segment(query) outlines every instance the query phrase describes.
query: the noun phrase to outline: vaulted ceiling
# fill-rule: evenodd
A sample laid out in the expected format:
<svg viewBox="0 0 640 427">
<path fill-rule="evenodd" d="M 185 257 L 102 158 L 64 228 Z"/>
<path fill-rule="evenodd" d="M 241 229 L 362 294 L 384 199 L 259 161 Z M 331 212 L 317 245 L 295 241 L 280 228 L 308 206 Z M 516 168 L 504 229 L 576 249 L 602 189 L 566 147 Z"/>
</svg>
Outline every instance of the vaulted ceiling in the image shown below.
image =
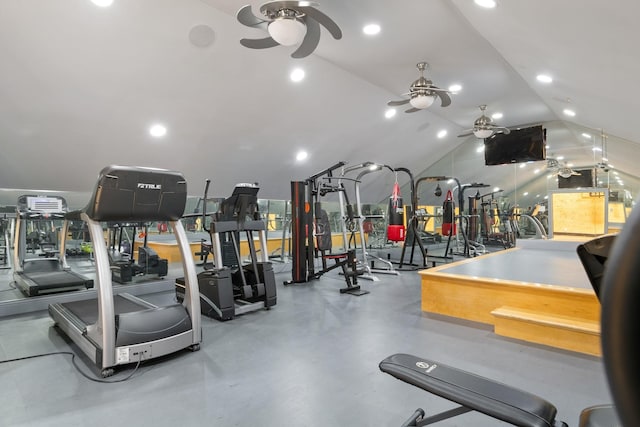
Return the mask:
<svg viewBox="0 0 640 427">
<path fill-rule="evenodd" d="M 544 161 L 520 170 L 514 183 L 514 167 L 487 167 L 481 154 L 473 161 L 478 139 L 456 137 L 479 116 L 478 104 L 488 104 L 488 113 L 503 112 L 498 124 L 511 127 L 543 123 L 548 130 L 549 152 L 578 166 L 593 165 L 601 155 L 592 151 L 606 133 L 608 161 L 630 181 L 639 174 L 640 127 L 635 122 L 640 94 L 640 60 L 637 56 L 639 2 L 631 1 L 562 0 L 514 1 L 499 0 L 496 9 L 479 8 L 472 0 L 321 0 L 319 8 L 339 24 L 344 38 L 335 41 L 324 29 L 317 51 L 302 60 L 289 57 L 295 49 L 281 46 L 256 51 L 240 46 L 239 39 L 265 37 L 261 30 L 241 26 L 234 14 L 247 3 L 257 12 L 261 3 L 247 0 L 115 0 L 109 8 L 99 8 L 88 0 L 3 0 L 0 6 L 0 188 L 89 191 L 99 170 L 107 164 L 142 165 L 180 170 L 186 175 L 191 194 L 199 194 L 206 178 L 212 179 L 213 194 L 226 195 L 237 182 L 260 182 L 262 198 L 289 198 L 289 181 L 303 179 L 342 160 L 354 164 L 371 161 L 410 168 L 415 174 L 454 174 L 463 182 L 483 182 L 511 190 L 544 174 Z M 462 84 L 450 107 L 431 106 L 427 110 L 385 118 L 386 101 L 400 98 L 418 76 L 416 62 L 429 62 L 428 76 L 439 87 Z M 363 198 L 373 201 L 388 197 L 394 177 L 380 173 L 362 184 Z M 194 45 L 192 29 L 201 24 L 213 30 L 213 43 L 203 46 Z M 169 131 L 160 139 L 148 134 L 150 124 L 162 122 Z M 382 27 L 379 35 L 363 35 L 362 26 L 374 22 Z M 306 78 L 296 84 L 288 78 L 293 68 L 303 68 Z M 542 72 L 554 77 L 550 85 L 535 79 Z M 295 161 L 299 149 L 310 153 L 306 161 Z M 574 110 L 575 117 L 565 116 L 564 109 Z M 436 137 L 440 130 L 447 130 L 445 138 Z"/>
</svg>

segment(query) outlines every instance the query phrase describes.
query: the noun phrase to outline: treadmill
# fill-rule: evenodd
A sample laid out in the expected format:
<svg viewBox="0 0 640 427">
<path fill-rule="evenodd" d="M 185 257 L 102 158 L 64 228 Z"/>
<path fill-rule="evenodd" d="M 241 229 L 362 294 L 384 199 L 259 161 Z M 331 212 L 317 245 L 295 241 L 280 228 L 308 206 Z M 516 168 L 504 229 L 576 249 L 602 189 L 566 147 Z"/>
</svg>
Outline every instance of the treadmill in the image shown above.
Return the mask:
<svg viewBox="0 0 640 427">
<path fill-rule="evenodd" d="M 113 374 L 118 366 L 159 357 L 188 348 L 194 351 L 199 349 L 201 340 L 200 302 L 195 267 L 184 228 L 180 220 L 185 208 L 187 193 L 186 182 L 182 174 L 166 170 L 136 167 L 110 166 L 102 170 L 88 205 L 83 210 L 67 213 L 63 230 L 66 234 L 69 220 L 82 220 L 86 222 L 93 245 L 96 269 L 96 279 L 97 299 L 53 304 L 49 305 L 49 313 L 56 324 L 101 370 L 102 378 Z M 126 293 L 114 296 L 108 252 L 101 223 L 112 221 L 165 221 L 170 223 L 181 253 L 185 280 L 185 296 L 183 302 L 159 307 Z"/>
<path fill-rule="evenodd" d="M 16 218 L 14 238 L 14 272 L 13 276 L 17 287 L 28 297 L 46 294 L 84 289 L 93 287 L 93 280 L 71 270 L 66 260 L 65 242 L 65 234 L 61 236 L 58 256 L 50 256 L 46 253 L 42 253 L 31 244 L 35 257 L 27 258 L 27 222 L 60 220 L 64 218 L 67 212 L 67 204 L 65 198 L 58 196 L 45 196 L 23 195 L 18 198 L 16 209 Z M 59 243 L 49 242 L 54 246 Z"/>
</svg>

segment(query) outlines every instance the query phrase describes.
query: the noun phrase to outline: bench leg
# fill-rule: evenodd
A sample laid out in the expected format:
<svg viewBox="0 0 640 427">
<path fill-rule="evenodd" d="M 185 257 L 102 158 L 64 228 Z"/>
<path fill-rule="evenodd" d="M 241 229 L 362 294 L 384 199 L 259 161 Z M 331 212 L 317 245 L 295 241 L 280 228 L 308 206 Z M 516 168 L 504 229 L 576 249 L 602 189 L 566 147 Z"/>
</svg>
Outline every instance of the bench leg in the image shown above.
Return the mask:
<svg viewBox="0 0 640 427">
<path fill-rule="evenodd" d="M 421 427 L 432 424 L 467 413 L 473 410 L 464 406 L 460 406 L 425 418 L 425 414 L 424 410 L 420 408 L 415 411 L 412 415 L 401 427 Z"/>
</svg>

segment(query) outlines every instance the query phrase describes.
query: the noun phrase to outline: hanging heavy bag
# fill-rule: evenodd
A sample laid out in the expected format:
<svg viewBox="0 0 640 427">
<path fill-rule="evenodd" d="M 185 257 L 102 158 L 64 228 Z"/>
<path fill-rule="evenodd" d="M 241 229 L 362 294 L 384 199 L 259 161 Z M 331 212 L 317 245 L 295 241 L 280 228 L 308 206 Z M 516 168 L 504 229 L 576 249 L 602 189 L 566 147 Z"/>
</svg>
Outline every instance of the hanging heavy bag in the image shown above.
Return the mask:
<svg viewBox="0 0 640 427">
<path fill-rule="evenodd" d="M 405 232 L 403 206 L 402 198 L 400 195 L 400 188 L 396 180 L 389 202 L 388 216 L 389 220 L 387 228 L 387 239 L 394 242 L 405 241 Z"/>
<path fill-rule="evenodd" d="M 455 207 L 451 190 L 448 190 L 445 199 L 443 203 L 443 212 L 442 235 L 444 236 L 455 235 L 456 233 L 455 214 L 454 216 Z"/>
</svg>

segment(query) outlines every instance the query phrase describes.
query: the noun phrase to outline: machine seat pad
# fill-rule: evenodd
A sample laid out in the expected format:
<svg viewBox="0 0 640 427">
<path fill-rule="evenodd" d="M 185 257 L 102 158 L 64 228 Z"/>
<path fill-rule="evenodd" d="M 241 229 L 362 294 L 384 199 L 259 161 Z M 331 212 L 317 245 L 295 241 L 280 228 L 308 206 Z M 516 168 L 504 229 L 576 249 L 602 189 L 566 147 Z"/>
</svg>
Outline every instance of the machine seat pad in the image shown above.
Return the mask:
<svg viewBox="0 0 640 427">
<path fill-rule="evenodd" d="M 514 425 L 524 427 L 550 427 L 555 425 L 555 418 L 557 410 L 552 404 L 534 395 L 498 382 L 426 359 L 406 354 L 395 354 L 384 359 L 378 366 L 381 370 L 403 381 L 436 395 L 454 402 L 460 405 Z"/>
<path fill-rule="evenodd" d="M 338 253 L 334 254 L 327 254 L 323 255 L 323 258 L 328 259 L 334 259 L 338 260 L 343 259 L 348 257 L 348 253 Z"/>
</svg>

